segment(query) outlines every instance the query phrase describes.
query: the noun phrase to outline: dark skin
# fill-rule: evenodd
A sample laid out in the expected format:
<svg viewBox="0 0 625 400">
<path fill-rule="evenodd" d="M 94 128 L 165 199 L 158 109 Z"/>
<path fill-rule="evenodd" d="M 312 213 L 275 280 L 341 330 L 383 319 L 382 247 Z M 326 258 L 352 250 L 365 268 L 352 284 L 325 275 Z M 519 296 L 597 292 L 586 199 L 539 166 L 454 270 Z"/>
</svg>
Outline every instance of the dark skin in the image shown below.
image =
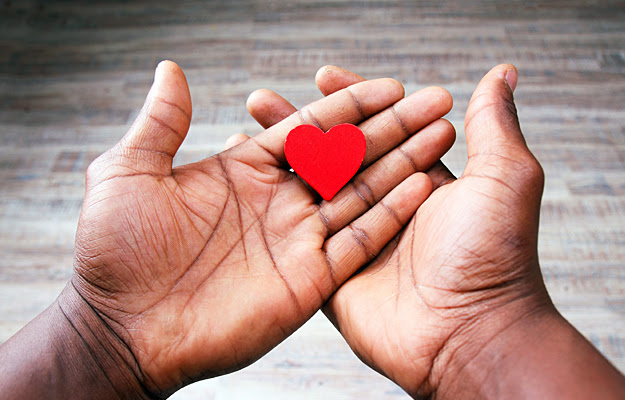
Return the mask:
<svg viewBox="0 0 625 400">
<path fill-rule="evenodd" d="M 473 94 L 465 119 L 469 163 L 458 180 L 440 162 L 428 172 L 436 188 L 406 227 L 365 270 L 348 280 L 325 305 L 324 310 L 359 357 L 366 363 L 397 383 L 415 398 L 625 398 L 625 378 L 557 312 L 546 291 L 540 271 L 537 248 L 539 213 L 544 177 L 541 167 L 528 148 L 519 127 L 512 93 L 517 84 L 517 72 L 513 65 L 499 65 L 486 75 Z M 260 91 L 251 96 L 248 106 L 251 115 L 266 128 L 293 111 L 294 107 L 274 92 Z M 317 85 L 326 96 L 365 79 L 341 68 L 329 66 L 321 69 L 317 75 Z M 246 142 L 246 137 L 238 135 L 228 139 L 227 147 Z"/>
<path fill-rule="evenodd" d="M 320 70 L 316 83 L 328 97 L 297 112 L 289 103 L 270 91 L 256 92 L 248 102 L 249 111 L 267 130 L 250 140 L 240 135 L 229 141 L 227 151 L 197 163 L 172 169 L 171 162 L 189 127 L 191 108 L 186 79 L 175 63 L 163 63 L 156 72 L 155 83 L 141 115 L 121 142 L 93 163 L 88 172 L 85 202 L 78 230 L 74 277 L 55 303 L 0 348 L 0 392 L 3 398 L 163 398 L 185 384 L 241 368 L 263 355 L 322 307 L 357 354 L 367 363 L 396 382 L 415 398 L 625 398 L 625 381 L 622 375 L 555 311 L 542 282 L 536 249 L 539 208 L 543 182 L 543 171 L 527 147 L 518 126 L 512 95 L 518 77 L 512 65 L 497 66 L 480 82 L 467 112 L 466 127 L 469 161 L 462 177 L 456 180 L 438 160 L 455 140 L 452 126 L 441 118 L 451 107 L 450 95 L 440 88 L 425 89 L 404 99 L 402 86 L 391 80 L 364 82 L 361 77 L 335 67 Z M 358 123 L 368 139 L 364 170 L 330 202 L 322 202 L 287 168 L 282 150 L 286 133 L 303 122 L 319 124 L 323 130 L 342 122 Z"/>
<path fill-rule="evenodd" d="M 144 398 L 165 397 L 187 383 L 240 369 L 259 358 L 308 320 L 353 273 L 368 263 L 402 229 L 431 191 L 431 180 L 424 173 L 453 144 L 454 132 L 450 124 L 439 119 L 451 109 L 451 96 L 441 88 L 428 88 L 405 98 L 403 88 L 397 81 L 386 79 L 359 83 L 314 103 L 243 144 L 202 161 L 172 169 L 172 159 L 188 131 L 192 108 L 186 80 L 178 65 L 164 61 L 156 71 L 155 82 L 139 117 L 121 141 L 91 164 L 87 174 L 86 193 L 76 237 L 75 270 L 71 281 L 54 304 L 0 348 L 0 391 L 4 398 Z M 296 175 L 289 172 L 282 149 L 286 133 L 301 123 L 312 123 L 324 130 L 341 123 L 358 124 L 366 136 L 368 146 L 362 170 L 331 202 L 320 201 Z"/>
</svg>

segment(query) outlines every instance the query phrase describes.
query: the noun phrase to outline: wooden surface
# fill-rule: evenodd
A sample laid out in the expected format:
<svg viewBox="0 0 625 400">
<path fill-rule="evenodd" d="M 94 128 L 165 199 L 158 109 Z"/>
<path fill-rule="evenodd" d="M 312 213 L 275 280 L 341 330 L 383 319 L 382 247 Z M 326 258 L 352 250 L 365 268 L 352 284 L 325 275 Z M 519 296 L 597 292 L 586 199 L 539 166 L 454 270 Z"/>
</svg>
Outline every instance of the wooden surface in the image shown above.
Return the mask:
<svg viewBox="0 0 625 400">
<path fill-rule="evenodd" d="M 312 80 L 317 69 L 325 64 L 342 65 L 368 77 L 392 76 L 402 81 L 410 92 L 429 85 L 443 85 L 455 96 L 455 106 L 449 117 L 458 130 L 458 142 L 444 160 L 459 175 L 466 159 L 462 119 L 474 86 L 486 71 L 500 62 L 513 62 L 521 71 L 516 97 L 522 125 L 528 142 L 547 172 L 540 233 L 541 262 L 550 293 L 559 309 L 621 370 L 625 370 L 625 18 L 625 1 L 550 1 L 546 2 L 445 0 L 437 2 L 397 1 L 206 1 L 168 2 L 143 0 L 130 2 L 4 1 L 0 6 L 0 321 L 0 341 L 4 341 L 51 302 L 71 275 L 74 232 L 82 201 L 84 173 L 90 161 L 121 137 L 139 110 L 159 59 L 174 59 L 184 68 L 192 90 L 194 109 L 192 129 L 175 162 L 183 164 L 220 151 L 227 136 L 237 132 L 254 134 L 260 130 L 246 113 L 244 103 L 249 92 L 262 86 L 277 90 L 299 107 L 319 97 Z M 400 389 L 359 363 L 331 325 L 319 315 L 252 367 L 230 375 L 193 385 L 173 396 L 177 399 L 317 399 L 408 398 Z"/>
</svg>

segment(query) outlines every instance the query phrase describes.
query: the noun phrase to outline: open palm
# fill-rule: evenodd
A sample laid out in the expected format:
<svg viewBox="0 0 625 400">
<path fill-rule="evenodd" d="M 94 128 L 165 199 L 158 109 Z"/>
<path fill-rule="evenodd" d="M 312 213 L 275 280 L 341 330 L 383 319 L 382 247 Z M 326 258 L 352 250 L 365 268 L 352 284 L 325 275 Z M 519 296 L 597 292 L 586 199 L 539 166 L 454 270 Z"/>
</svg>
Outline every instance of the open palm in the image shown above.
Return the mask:
<svg viewBox="0 0 625 400">
<path fill-rule="evenodd" d="M 427 114 L 415 113 L 400 84 L 390 79 L 364 82 L 312 104 L 246 143 L 197 163 L 172 169 L 172 160 L 190 125 L 191 105 L 187 84 L 180 68 L 167 61 L 158 67 L 155 82 L 140 116 L 123 140 L 91 164 L 87 178 L 87 191 L 77 235 L 73 285 L 133 353 L 146 386 L 154 393 L 169 393 L 187 382 L 235 370 L 253 362 L 303 324 L 353 272 L 370 261 L 407 222 L 432 188 L 427 175 L 414 173 L 430 166 L 450 146 L 453 134 L 447 125 L 439 127 L 432 151 L 417 153 L 418 146 L 409 141 L 393 151 L 398 144 L 448 111 L 448 106 L 430 98 Z M 320 203 L 302 181 L 287 169 L 283 151 L 284 138 L 291 128 L 302 123 L 313 123 L 325 130 L 339 123 L 359 123 L 369 143 L 363 171 L 331 201 Z"/>
<path fill-rule="evenodd" d="M 512 66 L 502 65 L 492 70 L 477 87 L 465 119 L 469 160 L 462 177 L 457 180 L 440 162 L 428 172 L 437 188 L 421 206 L 406 228 L 361 272 L 347 281 L 328 302 L 324 310 L 358 356 L 375 369 L 392 379 L 413 396 L 429 396 L 439 387 L 454 353 L 461 348 L 477 354 L 485 343 L 524 316 L 552 307 L 543 285 L 538 263 L 536 238 L 543 176 L 540 166 L 526 146 L 518 125 L 511 90 L 505 79 L 507 73 L 515 74 L 510 80 L 516 85 L 516 72 Z M 320 70 L 317 79 L 318 86 L 326 95 L 364 79 L 335 66 Z M 293 107 L 276 95 L 266 96 L 264 102 L 274 109 L 288 110 Z M 253 104 L 250 111 L 262 125 L 274 122 L 263 115 L 262 108 Z"/>
<path fill-rule="evenodd" d="M 452 181 L 437 189 L 422 205 L 407 227 L 367 269 L 344 284 L 326 306 L 326 311 L 354 350 L 364 361 L 396 382 L 412 395 L 427 396 L 440 385 L 452 354 L 467 343 L 475 332 L 494 336 L 524 314 L 533 312 L 550 303 L 546 294 L 535 289 L 542 286 L 536 253 L 535 232 L 537 215 L 513 216 L 523 208 L 534 207 L 541 194 L 539 179 L 528 174 L 526 180 L 513 182 L 500 175 L 499 171 L 516 174 L 523 163 L 489 157 L 491 162 L 500 164 L 501 170 L 484 168 L 474 175 L 467 170 L 460 180 Z M 523 310 L 519 313 L 499 315 L 503 305 L 508 310 Z M 473 351 L 478 352 L 483 338 L 477 339 Z M 471 163 L 482 162 L 476 158 Z"/>
</svg>

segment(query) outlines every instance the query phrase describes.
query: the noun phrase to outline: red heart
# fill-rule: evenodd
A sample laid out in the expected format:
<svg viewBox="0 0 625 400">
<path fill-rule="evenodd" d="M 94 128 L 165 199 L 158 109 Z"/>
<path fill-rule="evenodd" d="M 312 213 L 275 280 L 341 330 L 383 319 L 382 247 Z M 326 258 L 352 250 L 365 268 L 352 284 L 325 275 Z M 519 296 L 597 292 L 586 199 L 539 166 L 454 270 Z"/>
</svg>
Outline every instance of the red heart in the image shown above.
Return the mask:
<svg viewBox="0 0 625 400">
<path fill-rule="evenodd" d="M 286 158 L 293 170 L 322 196 L 326 200 L 331 200 L 334 196 L 357 172 L 364 159 L 366 148 L 366 141 L 363 133 L 359 128 L 351 124 L 343 124 L 332 127 L 327 133 L 312 125 L 301 125 L 291 130 L 286 139 L 284 149 Z"/>
</svg>

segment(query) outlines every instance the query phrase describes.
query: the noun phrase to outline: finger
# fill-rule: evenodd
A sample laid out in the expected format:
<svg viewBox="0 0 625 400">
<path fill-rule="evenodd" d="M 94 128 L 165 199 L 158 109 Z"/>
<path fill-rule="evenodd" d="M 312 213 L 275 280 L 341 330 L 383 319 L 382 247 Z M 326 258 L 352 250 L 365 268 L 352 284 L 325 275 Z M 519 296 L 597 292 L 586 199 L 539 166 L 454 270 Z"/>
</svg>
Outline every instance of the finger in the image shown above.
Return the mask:
<svg viewBox="0 0 625 400">
<path fill-rule="evenodd" d="M 430 87 L 417 92 L 400 101 L 391 108 L 363 123 L 360 127 L 367 139 L 367 152 L 362 166 L 367 166 L 396 146 L 420 129 L 437 119 L 448 113 L 453 105 L 453 101 L 449 93 L 444 89 L 437 87 Z M 295 109 L 290 103 L 276 93 L 264 89 L 253 93 L 248 102 L 248 109 L 254 118 L 265 127 L 273 125 L 282 116 L 293 113 Z M 333 89 L 338 89 L 338 82 L 349 84 L 362 77 L 337 67 L 332 67 L 338 69 L 334 72 Z M 327 82 L 322 78 L 319 83 L 320 88 L 324 88 Z M 319 76 L 326 76 L 321 68 Z"/>
<path fill-rule="evenodd" d="M 247 108 L 250 115 L 262 126 L 266 129 L 281 121 L 297 111 L 293 105 L 277 93 L 267 89 L 259 89 L 252 93 L 247 100 Z M 336 66 L 325 66 L 318 70 L 315 80 L 318 87 L 324 96 L 327 96 L 354 84 L 365 80 L 363 77 Z"/>
<path fill-rule="evenodd" d="M 241 133 L 230 136 L 226 141 L 225 144 L 225 150 L 227 150 L 231 148 L 248 140 L 250 136 Z"/>
<path fill-rule="evenodd" d="M 448 92 L 443 89 L 437 88 L 429 88 L 422 92 L 418 92 L 422 97 L 418 98 L 416 94 L 414 98 L 409 96 L 412 102 L 408 102 L 398 105 L 396 109 L 405 109 L 409 110 L 418 108 L 419 110 L 426 109 L 423 113 L 424 120 L 428 123 L 434 120 L 432 113 L 441 117 L 450 111 L 453 105 L 453 101 Z M 345 69 L 331 65 L 327 65 L 318 70 L 315 80 L 318 87 L 324 95 L 328 95 L 354 84 L 366 80 L 363 77 Z M 435 94 L 439 101 L 429 102 L 435 106 L 442 106 L 438 109 L 431 109 L 427 110 L 419 100 L 433 95 L 433 92 L 439 92 Z M 378 151 L 385 153 L 388 149 L 392 148 L 396 141 L 389 141 L 385 140 L 381 142 L 386 145 Z M 371 151 L 372 158 L 376 157 L 376 151 Z M 431 118 L 427 118 L 428 110 Z M 402 115 L 398 113 L 397 117 L 402 117 Z M 367 160 L 365 160 L 365 165 L 367 164 Z M 455 132 L 453 136 L 455 140 Z M 425 122 L 420 125 L 425 125 Z"/>
<path fill-rule="evenodd" d="M 324 96 L 327 96 L 338 91 L 360 82 L 365 81 L 365 78 L 348 70 L 332 65 L 328 65 L 319 69 L 315 77 L 315 81 L 319 89 Z"/>
<path fill-rule="evenodd" d="M 453 100 L 450 94 L 444 89 L 437 87 L 430 87 L 417 92 L 396 104 L 386 115 L 376 116 L 376 120 L 363 124 L 361 128 L 368 138 L 367 145 L 367 155 L 363 163 L 365 166 L 378 159 L 380 155 L 384 154 L 418 130 L 448 113 L 453 105 Z M 329 95 L 348 86 L 364 81 L 363 77 L 345 69 L 335 66 L 329 65 L 323 67 L 317 72 L 315 80 L 318 87 L 324 95 Z"/>
<path fill-rule="evenodd" d="M 295 107 L 285 99 L 273 91 L 266 89 L 260 89 L 253 92 L 249 97 L 247 101 L 247 109 L 250 115 L 265 129 L 266 129 L 280 122 L 297 111 Z"/>
<path fill-rule="evenodd" d="M 190 125 L 192 109 L 190 93 L 184 73 L 177 64 L 170 61 L 163 61 L 158 66 L 155 72 L 154 82 L 141 111 L 126 135 L 122 139 L 112 150 L 121 162 L 122 166 L 128 167 L 135 172 L 163 174 L 171 174 L 173 157 L 186 136 Z"/>
<path fill-rule="evenodd" d="M 452 172 L 445 166 L 443 162 L 439 160 L 426 172 L 432 181 L 433 186 L 433 190 L 455 181 L 456 179 Z"/>
<path fill-rule="evenodd" d="M 430 87 L 418 91 L 408 96 L 374 117 L 366 121 L 359 126 L 367 140 L 367 151 L 362 165 L 366 167 L 426 126 L 447 114 L 453 106 L 453 100 L 448 91 L 439 87 Z"/>
<path fill-rule="evenodd" d="M 517 198 L 523 198 L 527 201 L 530 194 L 535 204 L 539 204 L 544 182 L 544 174 L 540 165 L 529 149 L 519 126 L 512 90 L 517 86 L 517 69 L 511 64 L 502 64 L 489 71 L 481 81 L 472 96 L 466 115 L 465 127 L 469 160 L 462 177 L 473 176 L 489 177 L 491 182 L 505 183 L 498 188 L 507 187 L 507 191 Z"/>
<path fill-rule="evenodd" d="M 411 176 L 400 184 L 369 211 L 327 240 L 324 247 L 329 265 L 332 270 L 336 283 L 341 284 L 351 276 L 354 272 L 374 258 L 384 247 L 404 226 L 431 192 L 432 186 L 430 179 L 424 173 L 418 173 Z"/>
<path fill-rule="evenodd" d="M 325 201 L 321 203 L 318 212 L 328 229 L 328 235 L 332 235 L 339 230 L 372 207 L 405 179 L 416 172 L 426 171 L 450 149 L 454 142 L 456 134 L 453 125 L 448 121 L 440 119 L 434 122 L 422 130 L 400 146 L 389 153 L 358 175 L 329 202 Z"/>
<path fill-rule="evenodd" d="M 513 90 L 517 83 L 517 70 L 513 65 L 503 64 L 494 68 L 485 75 L 474 92 L 465 117 L 465 129 L 466 133 L 469 159 L 487 155 L 497 155 L 507 157 L 517 157 L 531 154 L 527 146 L 519 125 L 516 108 L 513 97 Z"/>
<path fill-rule="evenodd" d="M 288 132 L 300 124 L 313 124 L 325 132 L 334 126 L 343 123 L 357 124 L 387 108 L 402 98 L 404 94 L 403 86 L 395 80 L 386 78 L 362 82 L 357 84 L 310 104 L 253 138 L 254 142 L 273 156 L 276 166 L 283 166 L 286 162 L 284 155 L 284 141 Z"/>
<path fill-rule="evenodd" d="M 399 253 L 397 249 L 402 236 L 403 236 L 401 231 L 388 242 L 373 261 L 354 272 L 347 285 L 354 279 L 356 275 L 365 275 L 370 276 L 376 274 L 381 274 L 388 275 L 397 273 L 396 268 L 387 268 L 389 261 L 394 259 L 398 262 Z M 332 295 L 326 302 L 322 308 L 322 311 L 335 328 L 345 334 L 344 328 L 342 331 L 338 322 L 337 313 L 340 313 L 342 308 L 338 303 L 338 298 L 345 298 L 344 294 L 346 290 L 340 290 Z M 409 224 L 405 229 L 411 229 Z M 410 223 L 415 224 L 414 219 Z M 346 324 L 341 326 L 345 328 Z"/>
<path fill-rule="evenodd" d="M 422 130 L 400 146 L 387 154 L 364 171 L 358 175 L 329 202 L 322 202 L 318 210 L 320 217 L 328 228 L 328 235 L 332 235 L 372 207 L 392 190 L 397 185 L 416 172 L 426 171 L 440 159 L 449 149 L 455 141 L 455 131 L 452 124 L 442 119 L 434 122 Z"/>
</svg>

